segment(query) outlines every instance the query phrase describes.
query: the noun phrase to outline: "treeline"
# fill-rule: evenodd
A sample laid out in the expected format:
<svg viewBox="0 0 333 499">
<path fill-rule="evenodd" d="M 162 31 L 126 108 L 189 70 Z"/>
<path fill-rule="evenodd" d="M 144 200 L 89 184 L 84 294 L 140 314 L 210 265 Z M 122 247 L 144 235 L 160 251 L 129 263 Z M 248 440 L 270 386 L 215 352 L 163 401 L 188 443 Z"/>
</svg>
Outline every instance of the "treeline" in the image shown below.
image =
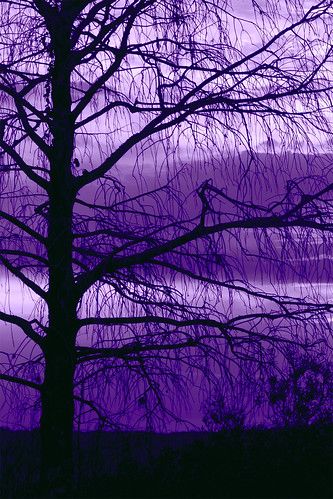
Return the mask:
<svg viewBox="0 0 333 499">
<path fill-rule="evenodd" d="M 75 489 L 72 498 L 122 497 L 131 498 L 137 497 L 222 498 L 332 498 L 333 485 L 332 474 L 332 453 L 333 434 L 331 425 L 314 425 L 309 427 L 297 427 L 281 429 L 258 429 L 211 432 L 159 434 L 141 432 L 117 433 L 90 432 L 75 435 Z M 39 444 L 38 432 L 11 432 L 3 430 L 1 434 L 1 497 L 8 499 L 12 497 L 42 497 L 38 490 L 38 466 Z"/>
</svg>

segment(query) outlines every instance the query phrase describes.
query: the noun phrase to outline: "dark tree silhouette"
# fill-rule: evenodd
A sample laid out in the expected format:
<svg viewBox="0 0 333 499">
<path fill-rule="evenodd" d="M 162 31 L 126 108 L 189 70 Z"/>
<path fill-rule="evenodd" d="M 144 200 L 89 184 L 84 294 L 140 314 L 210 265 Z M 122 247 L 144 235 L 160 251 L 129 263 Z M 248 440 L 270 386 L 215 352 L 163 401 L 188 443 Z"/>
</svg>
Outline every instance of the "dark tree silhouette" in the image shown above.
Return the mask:
<svg viewBox="0 0 333 499">
<path fill-rule="evenodd" d="M 209 398 L 203 405 L 203 422 L 206 429 L 215 432 L 225 430 L 240 430 L 244 428 L 245 424 L 245 410 L 241 407 L 234 407 L 228 403 L 224 395 L 217 393 L 213 398 Z"/>
<path fill-rule="evenodd" d="M 309 348 L 326 339 L 324 328 L 331 306 L 310 283 L 325 277 L 331 262 L 325 257 L 332 233 L 330 156 L 316 155 L 322 146 L 329 145 L 332 68 L 331 26 L 333 1 L 242 2 L 242 10 L 237 10 L 237 2 L 198 0 L 26 0 L 0 2 L 0 69 L 1 224 L 0 263 L 11 284 L 19 280 L 36 305 L 29 318 L 4 308 L 0 319 L 25 334 L 14 355 L 3 353 L 1 380 L 41 394 L 42 477 L 50 488 L 70 484 L 72 473 L 72 438 L 76 399 L 78 415 L 92 410 L 106 426 L 121 424 L 126 413 L 134 425 L 144 416 L 149 427 L 166 417 L 182 420 L 178 407 L 187 395 L 224 376 L 226 380 L 234 375 L 233 367 L 253 362 L 254 375 L 259 376 L 271 349 L 289 342 Z M 286 283 L 297 280 L 308 284 L 292 293 Z M 267 154 L 256 154 L 264 141 Z M 310 266 L 315 258 L 321 265 Z"/>
<path fill-rule="evenodd" d="M 267 389 L 270 409 L 272 413 L 272 419 L 275 424 L 286 426 L 305 426 L 316 424 L 323 424 L 332 423 L 333 403 L 332 393 L 333 383 L 333 376 L 332 365 L 328 360 L 326 355 L 321 355 L 316 351 L 316 355 L 297 351 L 297 349 L 289 347 L 285 355 L 285 365 L 279 367 L 275 373 L 269 376 Z"/>
</svg>

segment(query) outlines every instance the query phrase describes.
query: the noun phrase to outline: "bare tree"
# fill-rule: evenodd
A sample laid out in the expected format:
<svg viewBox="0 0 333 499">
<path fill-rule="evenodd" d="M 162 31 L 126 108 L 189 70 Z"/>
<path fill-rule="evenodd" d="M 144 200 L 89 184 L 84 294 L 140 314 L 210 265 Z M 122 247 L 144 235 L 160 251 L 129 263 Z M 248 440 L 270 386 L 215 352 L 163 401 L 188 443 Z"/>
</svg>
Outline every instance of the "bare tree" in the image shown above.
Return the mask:
<svg viewBox="0 0 333 499">
<path fill-rule="evenodd" d="M 331 306 L 311 285 L 318 272 L 327 272 L 328 259 L 311 274 L 306 264 L 328 251 L 332 229 L 330 156 L 314 157 L 329 135 L 331 115 L 332 49 L 330 41 L 333 1 L 242 2 L 242 11 L 237 10 L 238 2 L 198 0 L 26 0 L 1 2 L 0 40 L 1 237 L 0 259 L 3 271 L 13 281 L 19 280 L 36 303 L 30 319 L 3 309 L 0 319 L 20 329 L 26 337 L 14 357 L 4 357 L 0 378 L 6 383 L 20 384 L 41 394 L 42 477 L 52 487 L 71 481 L 73 424 L 76 398 L 80 410 L 94 411 L 105 425 L 121 423 L 123 413 L 144 414 L 148 425 L 163 413 L 180 419 L 169 393 L 178 394 L 181 401 L 194 385 L 232 375 L 232 365 L 254 360 L 260 370 L 271 348 L 290 342 L 307 348 L 324 338 L 323 328 Z M 279 143 L 282 162 L 256 154 L 262 141 L 272 154 Z M 308 284 L 305 292 L 291 293 L 286 283 L 298 279 Z M 260 285 L 260 271 L 266 276 L 270 285 Z M 111 396 L 111 405 L 102 403 Z"/>
</svg>

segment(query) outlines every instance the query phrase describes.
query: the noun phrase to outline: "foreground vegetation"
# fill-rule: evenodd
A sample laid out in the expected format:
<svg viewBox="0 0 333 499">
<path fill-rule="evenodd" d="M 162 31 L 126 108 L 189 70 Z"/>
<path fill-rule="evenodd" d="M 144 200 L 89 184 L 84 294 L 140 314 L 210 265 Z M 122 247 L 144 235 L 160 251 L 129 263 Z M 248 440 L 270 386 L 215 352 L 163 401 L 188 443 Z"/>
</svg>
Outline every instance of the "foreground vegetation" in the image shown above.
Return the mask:
<svg viewBox="0 0 333 499">
<path fill-rule="evenodd" d="M 319 426 L 283 429 L 252 429 L 239 431 L 157 434 L 141 432 L 121 433 L 90 432 L 75 435 L 75 454 L 76 484 L 72 497 L 84 498 L 111 497 L 155 497 L 188 497 L 299 498 L 330 498 L 333 491 L 332 458 L 333 426 Z M 1 460 L 1 497 L 8 499 L 14 497 L 44 497 L 38 489 L 38 469 L 39 441 L 38 432 L 13 432 L 1 429 L 0 438 Z"/>
</svg>

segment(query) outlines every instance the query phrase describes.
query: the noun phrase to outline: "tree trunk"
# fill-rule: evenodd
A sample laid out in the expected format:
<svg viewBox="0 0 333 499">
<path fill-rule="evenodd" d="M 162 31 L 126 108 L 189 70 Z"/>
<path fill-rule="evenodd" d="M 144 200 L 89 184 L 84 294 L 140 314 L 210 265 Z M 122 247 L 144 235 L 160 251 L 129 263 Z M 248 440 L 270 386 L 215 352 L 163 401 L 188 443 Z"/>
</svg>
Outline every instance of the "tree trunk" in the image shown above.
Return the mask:
<svg viewBox="0 0 333 499">
<path fill-rule="evenodd" d="M 45 356 L 46 363 L 45 372 L 45 379 L 42 392 L 42 413 L 40 425 L 41 435 L 41 481 L 44 494 L 52 496 L 60 496 L 70 494 L 72 484 L 73 468 L 73 458 L 72 454 L 73 444 L 73 428 L 74 406 L 73 396 L 74 358 L 73 351 L 64 341 L 61 345 L 58 337 L 57 342 L 51 341 L 48 352 Z"/>
<path fill-rule="evenodd" d="M 41 439 L 41 473 L 42 483 L 51 495 L 68 495 L 71 488 L 73 465 L 73 422 L 74 412 L 73 385 L 75 365 L 76 303 L 74 295 L 74 279 L 72 265 L 72 226 L 74 197 L 71 167 L 74 138 L 74 127 L 71 115 L 71 102 L 70 83 L 71 67 L 70 63 L 71 49 L 70 39 L 71 29 L 71 21 L 64 11 L 53 15 L 49 23 L 53 52 L 53 64 L 50 70 L 51 81 L 52 119 L 51 131 L 53 138 L 49 157 L 50 169 L 48 227 L 47 245 L 49 266 L 48 312 L 49 324 L 44 352 L 45 356 L 45 374 L 42 393 Z"/>
<path fill-rule="evenodd" d="M 49 266 L 49 287 L 48 294 L 49 326 L 44 347 L 45 363 L 45 373 L 42 394 L 42 412 L 41 421 L 42 455 L 41 472 L 42 484 L 47 487 L 49 494 L 54 496 L 69 495 L 71 489 L 73 465 L 72 461 L 74 404 L 73 395 L 73 387 L 75 367 L 75 344 L 77 329 L 77 322 L 75 289 L 72 265 L 72 203 L 69 193 L 65 187 L 58 189 L 56 182 L 50 197 L 48 246 Z"/>
<path fill-rule="evenodd" d="M 41 480 L 45 495 L 58 496 L 70 496 L 73 473 L 73 427 L 74 409 L 73 390 L 75 367 L 75 344 L 77 328 L 76 323 L 76 303 L 74 297 L 74 284 L 71 266 L 69 247 L 69 240 L 71 240 L 71 232 L 68 228 L 64 232 L 67 236 L 50 239 L 49 259 L 50 263 L 50 274 L 48 300 L 49 314 L 49 325 L 44 347 L 45 363 L 45 371 L 42 392 L 42 412 L 40 425 L 41 433 Z M 49 225 L 57 225 L 61 217 Z"/>
<path fill-rule="evenodd" d="M 50 167 L 48 229 L 47 245 L 49 268 L 49 285 L 47 301 L 48 307 L 49 323 L 44 351 L 45 357 L 45 374 L 42 395 L 41 440 L 41 478 L 50 495 L 57 496 L 65 495 L 69 496 L 72 483 L 73 461 L 73 423 L 74 411 L 73 388 L 75 365 L 75 340 L 77 331 L 75 285 L 72 264 L 73 238 L 72 232 L 74 193 L 71 169 L 74 141 L 74 126 L 71 114 L 71 25 L 73 20 L 64 11 L 60 11 L 50 19 L 51 44 L 53 48 L 53 64 L 50 69 L 51 81 L 52 119 L 51 131 L 53 139 L 49 155 Z"/>
</svg>

